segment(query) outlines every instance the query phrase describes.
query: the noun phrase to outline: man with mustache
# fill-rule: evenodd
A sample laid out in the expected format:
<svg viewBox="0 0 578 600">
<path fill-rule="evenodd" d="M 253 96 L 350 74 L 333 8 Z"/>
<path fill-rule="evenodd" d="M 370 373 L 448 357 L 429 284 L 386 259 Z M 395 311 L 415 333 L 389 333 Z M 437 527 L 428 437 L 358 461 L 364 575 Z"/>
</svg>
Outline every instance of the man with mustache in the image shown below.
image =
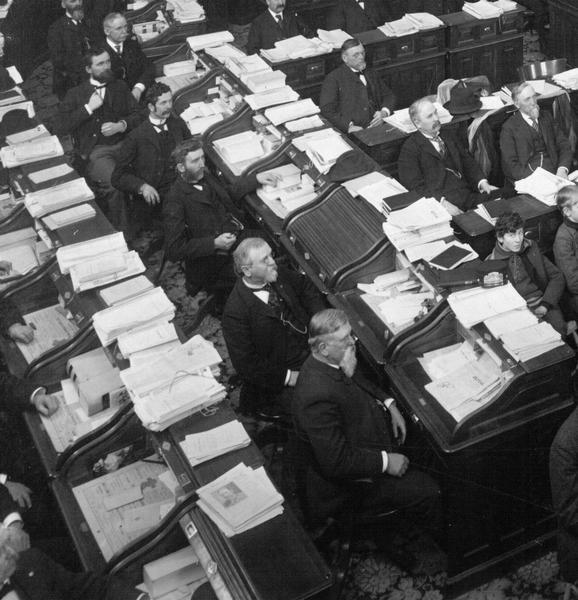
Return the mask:
<svg viewBox="0 0 578 600">
<path fill-rule="evenodd" d="M 573 159 L 573 154 L 569 141 L 549 113 L 541 110 L 537 102 L 537 95 L 530 82 L 523 82 L 512 89 L 512 100 L 519 110 L 504 123 L 500 136 L 500 146 L 502 158 L 502 165 L 505 177 L 513 182 L 529 176 L 539 167 L 566 179 Z"/>
<path fill-rule="evenodd" d="M 355 342 L 347 316 L 342 310 L 328 309 L 314 315 L 309 325 L 309 343 L 312 353 L 302 366 L 295 391 L 293 413 L 296 432 L 303 454 L 303 464 L 306 468 L 307 503 L 311 520 L 321 522 L 345 509 L 362 512 L 372 512 L 387 508 L 407 508 L 407 512 L 425 529 L 437 535 L 440 526 L 439 487 L 430 476 L 412 467 L 408 458 L 401 450 L 406 434 L 406 424 L 394 401 L 385 392 L 363 377 L 357 369 Z"/>
<path fill-rule="evenodd" d="M 295 13 L 285 9 L 286 0 L 266 0 L 267 6 L 267 10 L 253 20 L 250 27 L 246 49 L 248 54 L 255 53 L 262 49 L 270 49 L 274 47 L 276 42 L 299 35 L 312 38 L 313 34 L 309 29 L 299 18 Z"/>
<path fill-rule="evenodd" d="M 76 151 L 83 164 L 80 170 L 86 177 L 103 209 L 111 222 L 117 229 L 126 230 L 126 217 L 123 204 L 123 194 L 114 188 L 111 183 L 111 177 L 115 167 L 117 155 L 127 132 L 137 126 L 142 120 L 137 103 L 125 82 L 116 80 L 112 72 L 109 52 L 103 48 L 92 48 L 85 53 L 85 70 L 89 77 L 87 81 L 69 91 L 60 106 L 60 134 L 72 134 Z"/>
<path fill-rule="evenodd" d="M 62 0 L 62 6 L 66 12 L 49 27 L 47 41 L 53 68 L 53 91 L 61 101 L 68 90 L 80 84 L 87 78 L 83 60 L 83 56 L 90 46 L 91 42 L 89 30 L 84 21 L 83 0 Z"/>
<path fill-rule="evenodd" d="M 444 198 L 449 203 L 461 211 L 466 211 L 490 199 L 489 193 L 498 188 L 489 184 L 475 160 L 468 151 L 449 130 L 442 130 L 435 105 L 427 98 L 422 98 L 413 103 L 409 108 L 409 116 L 417 129 L 403 144 L 398 161 L 399 180 L 410 191 L 415 191 L 426 197 Z"/>
</svg>

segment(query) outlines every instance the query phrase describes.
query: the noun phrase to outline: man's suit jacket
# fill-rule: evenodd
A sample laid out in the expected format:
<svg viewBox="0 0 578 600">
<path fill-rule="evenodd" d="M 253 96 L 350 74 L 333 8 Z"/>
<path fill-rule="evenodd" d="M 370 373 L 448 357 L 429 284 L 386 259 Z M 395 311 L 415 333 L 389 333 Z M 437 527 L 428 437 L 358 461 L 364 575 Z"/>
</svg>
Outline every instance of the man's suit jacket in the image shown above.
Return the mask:
<svg viewBox="0 0 578 600">
<path fill-rule="evenodd" d="M 260 299 L 239 278 L 229 297 L 224 309 L 222 321 L 223 331 L 230 357 L 235 368 L 243 380 L 263 390 L 269 390 L 274 393 L 278 392 L 283 388 L 288 366 L 287 362 L 288 326 L 281 321 L 272 308 Z M 275 289 L 291 308 L 295 317 L 302 326 L 307 326 L 311 317 L 317 312 L 325 308 L 320 296 L 308 279 L 292 271 L 279 267 Z"/>
<path fill-rule="evenodd" d="M 440 198 L 445 195 L 446 200 L 458 207 L 467 209 L 463 192 L 458 190 L 450 190 L 444 187 L 444 181 L 448 174 L 442 158 L 429 140 L 418 131 L 410 135 L 403 145 L 398 160 L 398 170 L 400 182 L 411 191 L 416 191 L 424 196 Z M 446 146 L 447 150 L 458 170 L 465 179 L 466 188 L 473 192 L 477 191 L 477 186 L 480 180 L 484 179 L 483 173 L 473 158 L 451 133 L 442 129 L 440 135 Z"/>
<path fill-rule="evenodd" d="M 255 53 L 262 49 L 269 49 L 274 47 L 276 42 L 299 35 L 307 37 L 312 37 L 312 33 L 309 29 L 299 18 L 296 14 L 291 12 L 286 8 L 283 12 L 283 23 L 281 25 L 276 21 L 268 10 L 261 14 L 252 21 L 250 28 L 246 50 L 248 54 Z"/>
<path fill-rule="evenodd" d="M 337 127 L 346 133 L 350 123 L 365 128 L 371 121 L 375 112 L 385 107 L 392 111 L 395 104 L 395 95 L 375 73 L 368 69 L 364 72 L 368 86 L 364 85 L 357 74 L 352 71 L 347 65 L 343 64 L 328 75 L 323 82 L 320 99 L 320 105 L 321 113 Z M 369 94 L 371 89 L 374 94 Z"/>
<path fill-rule="evenodd" d="M 53 91 L 61 99 L 67 91 L 89 78 L 84 64 L 83 54 L 89 47 L 91 43 L 89 28 L 82 22 L 76 25 L 67 15 L 63 15 L 51 25 L 48 31 L 47 41 L 53 68 Z"/>
<path fill-rule="evenodd" d="M 167 158 L 161 155 L 162 150 L 159 135 L 148 118 L 126 136 L 118 156 L 115 169 L 112 175 L 111 181 L 113 186 L 120 190 L 134 193 L 138 193 L 141 186 L 146 183 L 155 188 L 168 177 L 164 170 L 168 164 Z M 177 144 L 190 137 L 190 132 L 182 119 L 171 115 L 165 122 L 172 141 L 171 153 Z"/>
<path fill-rule="evenodd" d="M 500 136 L 500 146 L 502 158 L 502 164 L 505 177 L 513 181 L 523 179 L 531 174 L 539 164 L 529 165 L 530 159 L 534 153 L 534 144 L 533 129 L 523 118 L 519 110 L 504 123 Z M 549 156 L 556 169 L 562 166 L 567 168 L 571 166 L 573 156 L 570 143 L 550 114 L 545 111 L 541 111 L 538 121 L 540 130 Z"/>
<path fill-rule="evenodd" d="M 111 68 L 116 78 L 126 82 L 130 90 L 138 83 L 142 84 L 146 89 L 155 81 L 155 69 L 153 64 L 146 56 L 142 50 L 137 40 L 128 38 L 122 45 L 122 54 L 118 54 L 105 40 L 102 40 L 102 46 L 108 50 L 111 60 Z"/>
<path fill-rule="evenodd" d="M 21 600 L 134 600 L 142 593 L 116 576 L 104 577 L 87 572 L 79 573 L 72 573 L 54 561 L 43 552 L 34 548 L 21 552 L 15 573 L 10 577 L 10 581 Z M 0 590 L 0 599 L 4 596 Z"/>
<path fill-rule="evenodd" d="M 337 4 L 332 8 L 327 18 L 327 30 L 341 29 L 352 35 L 357 33 L 371 30 L 383 25 L 386 21 L 385 3 L 381 0 L 365 0 L 365 6 L 363 10 L 356 0 L 338 0 Z"/>
<path fill-rule="evenodd" d="M 138 105 L 124 81 L 114 80 L 107 84 L 103 105 L 90 116 L 85 107 L 95 90 L 89 81 L 85 82 L 69 91 L 60 106 L 60 125 L 59 132 L 63 134 L 72 134 L 74 138 L 76 149 L 82 157 L 87 158 L 97 144 L 111 145 L 120 142 L 126 133 L 138 125 L 143 118 Z M 127 127 L 126 132 L 104 138 L 101 133 L 101 125 L 106 122 L 117 122 L 122 120 L 126 121 Z"/>
</svg>

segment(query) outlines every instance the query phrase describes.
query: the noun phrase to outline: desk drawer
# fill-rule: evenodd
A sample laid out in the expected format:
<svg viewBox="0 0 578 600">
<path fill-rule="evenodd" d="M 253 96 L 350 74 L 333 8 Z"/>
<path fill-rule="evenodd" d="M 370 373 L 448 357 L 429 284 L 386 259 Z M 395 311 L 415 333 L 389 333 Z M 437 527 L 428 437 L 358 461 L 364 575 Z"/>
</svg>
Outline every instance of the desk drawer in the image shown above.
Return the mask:
<svg viewBox="0 0 578 600">
<path fill-rule="evenodd" d="M 499 23 L 500 34 L 522 33 L 524 29 L 524 18 L 523 11 L 513 11 L 505 13 L 499 18 Z"/>
<path fill-rule="evenodd" d="M 460 48 L 479 41 L 488 41 L 498 36 L 498 19 L 489 19 L 484 21 L 477 20 L 473 22 L 460 23 L 449 27 L 448 42 L 448 48 L 453 49 Z"/>
</svg>

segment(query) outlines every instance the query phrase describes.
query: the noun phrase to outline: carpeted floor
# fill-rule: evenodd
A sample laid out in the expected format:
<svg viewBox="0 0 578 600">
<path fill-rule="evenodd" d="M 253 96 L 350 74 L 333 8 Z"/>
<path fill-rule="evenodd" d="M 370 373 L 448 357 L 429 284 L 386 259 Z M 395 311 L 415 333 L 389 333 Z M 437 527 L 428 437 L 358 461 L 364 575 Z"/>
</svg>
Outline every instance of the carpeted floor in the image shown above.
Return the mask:
<svg viewBox="0 0 578 600">
<path fill-rule="evenodd" d="M 417 554 L 419 567 L 416 573 L 409 574 L 393 563 L 383 554 L 367 548 L 355 552 L 349 575 L 346 581 L 344 599 L 352 600 L 441 600 L 444 596 L 445 573 L 437 568 L 440 557 L 418 541 L 413 543 L 405 540 L 405 548 Z M 563 595 L 563 584 L 557 579 L 558 569 L 555 553 L 551 552 L 535 561 L 509 573 L 461 596 L 465 600 L 503 600 L 507 599 L 536 600 L 557 598 Z M 184 328 L 194 320 L 202 294 L 192 298 L 185 293 L 184 276 L 180 267 L 169 263 L 163 273 L 160 283 L 177 307 L 176 322 Z M 34 101 L 38 117 L 49 127 L 53 125 L 58 103 L 57 99 L 49 92 L 51 88 L 51 68 L 48 62 L 38 68 L 24 86 L 28 97 Z M 223 378 L 226 383 L 234 372 L 230 363 L 218 319 L 208 315 L 202 322 L 197 332 L 214 342 L 224 360 Z M 524 53 L 526 60 L 542 59 L 536 34 L 527 34 L 525 38 Z M 160 252 L 147 259 L 149 269 L 153 272 L 159 268 Z M 234 402 L 238 390 L 232 388 L 231 393 Z M 146 240 L 139 240 L 142 245 L 146 245 Z"/>
</svg>

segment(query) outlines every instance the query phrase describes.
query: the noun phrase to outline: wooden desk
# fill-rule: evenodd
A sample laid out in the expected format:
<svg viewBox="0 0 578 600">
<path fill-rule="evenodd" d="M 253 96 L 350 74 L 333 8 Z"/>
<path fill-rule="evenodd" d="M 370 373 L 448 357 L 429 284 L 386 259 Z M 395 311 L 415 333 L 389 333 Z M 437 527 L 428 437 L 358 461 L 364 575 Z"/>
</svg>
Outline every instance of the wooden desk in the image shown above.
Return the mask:
<svg viewBox="0 0 578 600">
<path fill-rule="evenodd" d="M 206 32 L 206 21 L 187 23 L 181 23 L 174 20 L 171 12 L 164 10 L 164 14 L 169 26 L 164 32 L 153 38 L 142 43 L 141 47 L 146 56 L 153 61 L 159 59 L 172 53 L 185 43 L 188 37 L 202 34 Z M 143 16 L 142 22 L 146 20 Z"/>
</svg>

